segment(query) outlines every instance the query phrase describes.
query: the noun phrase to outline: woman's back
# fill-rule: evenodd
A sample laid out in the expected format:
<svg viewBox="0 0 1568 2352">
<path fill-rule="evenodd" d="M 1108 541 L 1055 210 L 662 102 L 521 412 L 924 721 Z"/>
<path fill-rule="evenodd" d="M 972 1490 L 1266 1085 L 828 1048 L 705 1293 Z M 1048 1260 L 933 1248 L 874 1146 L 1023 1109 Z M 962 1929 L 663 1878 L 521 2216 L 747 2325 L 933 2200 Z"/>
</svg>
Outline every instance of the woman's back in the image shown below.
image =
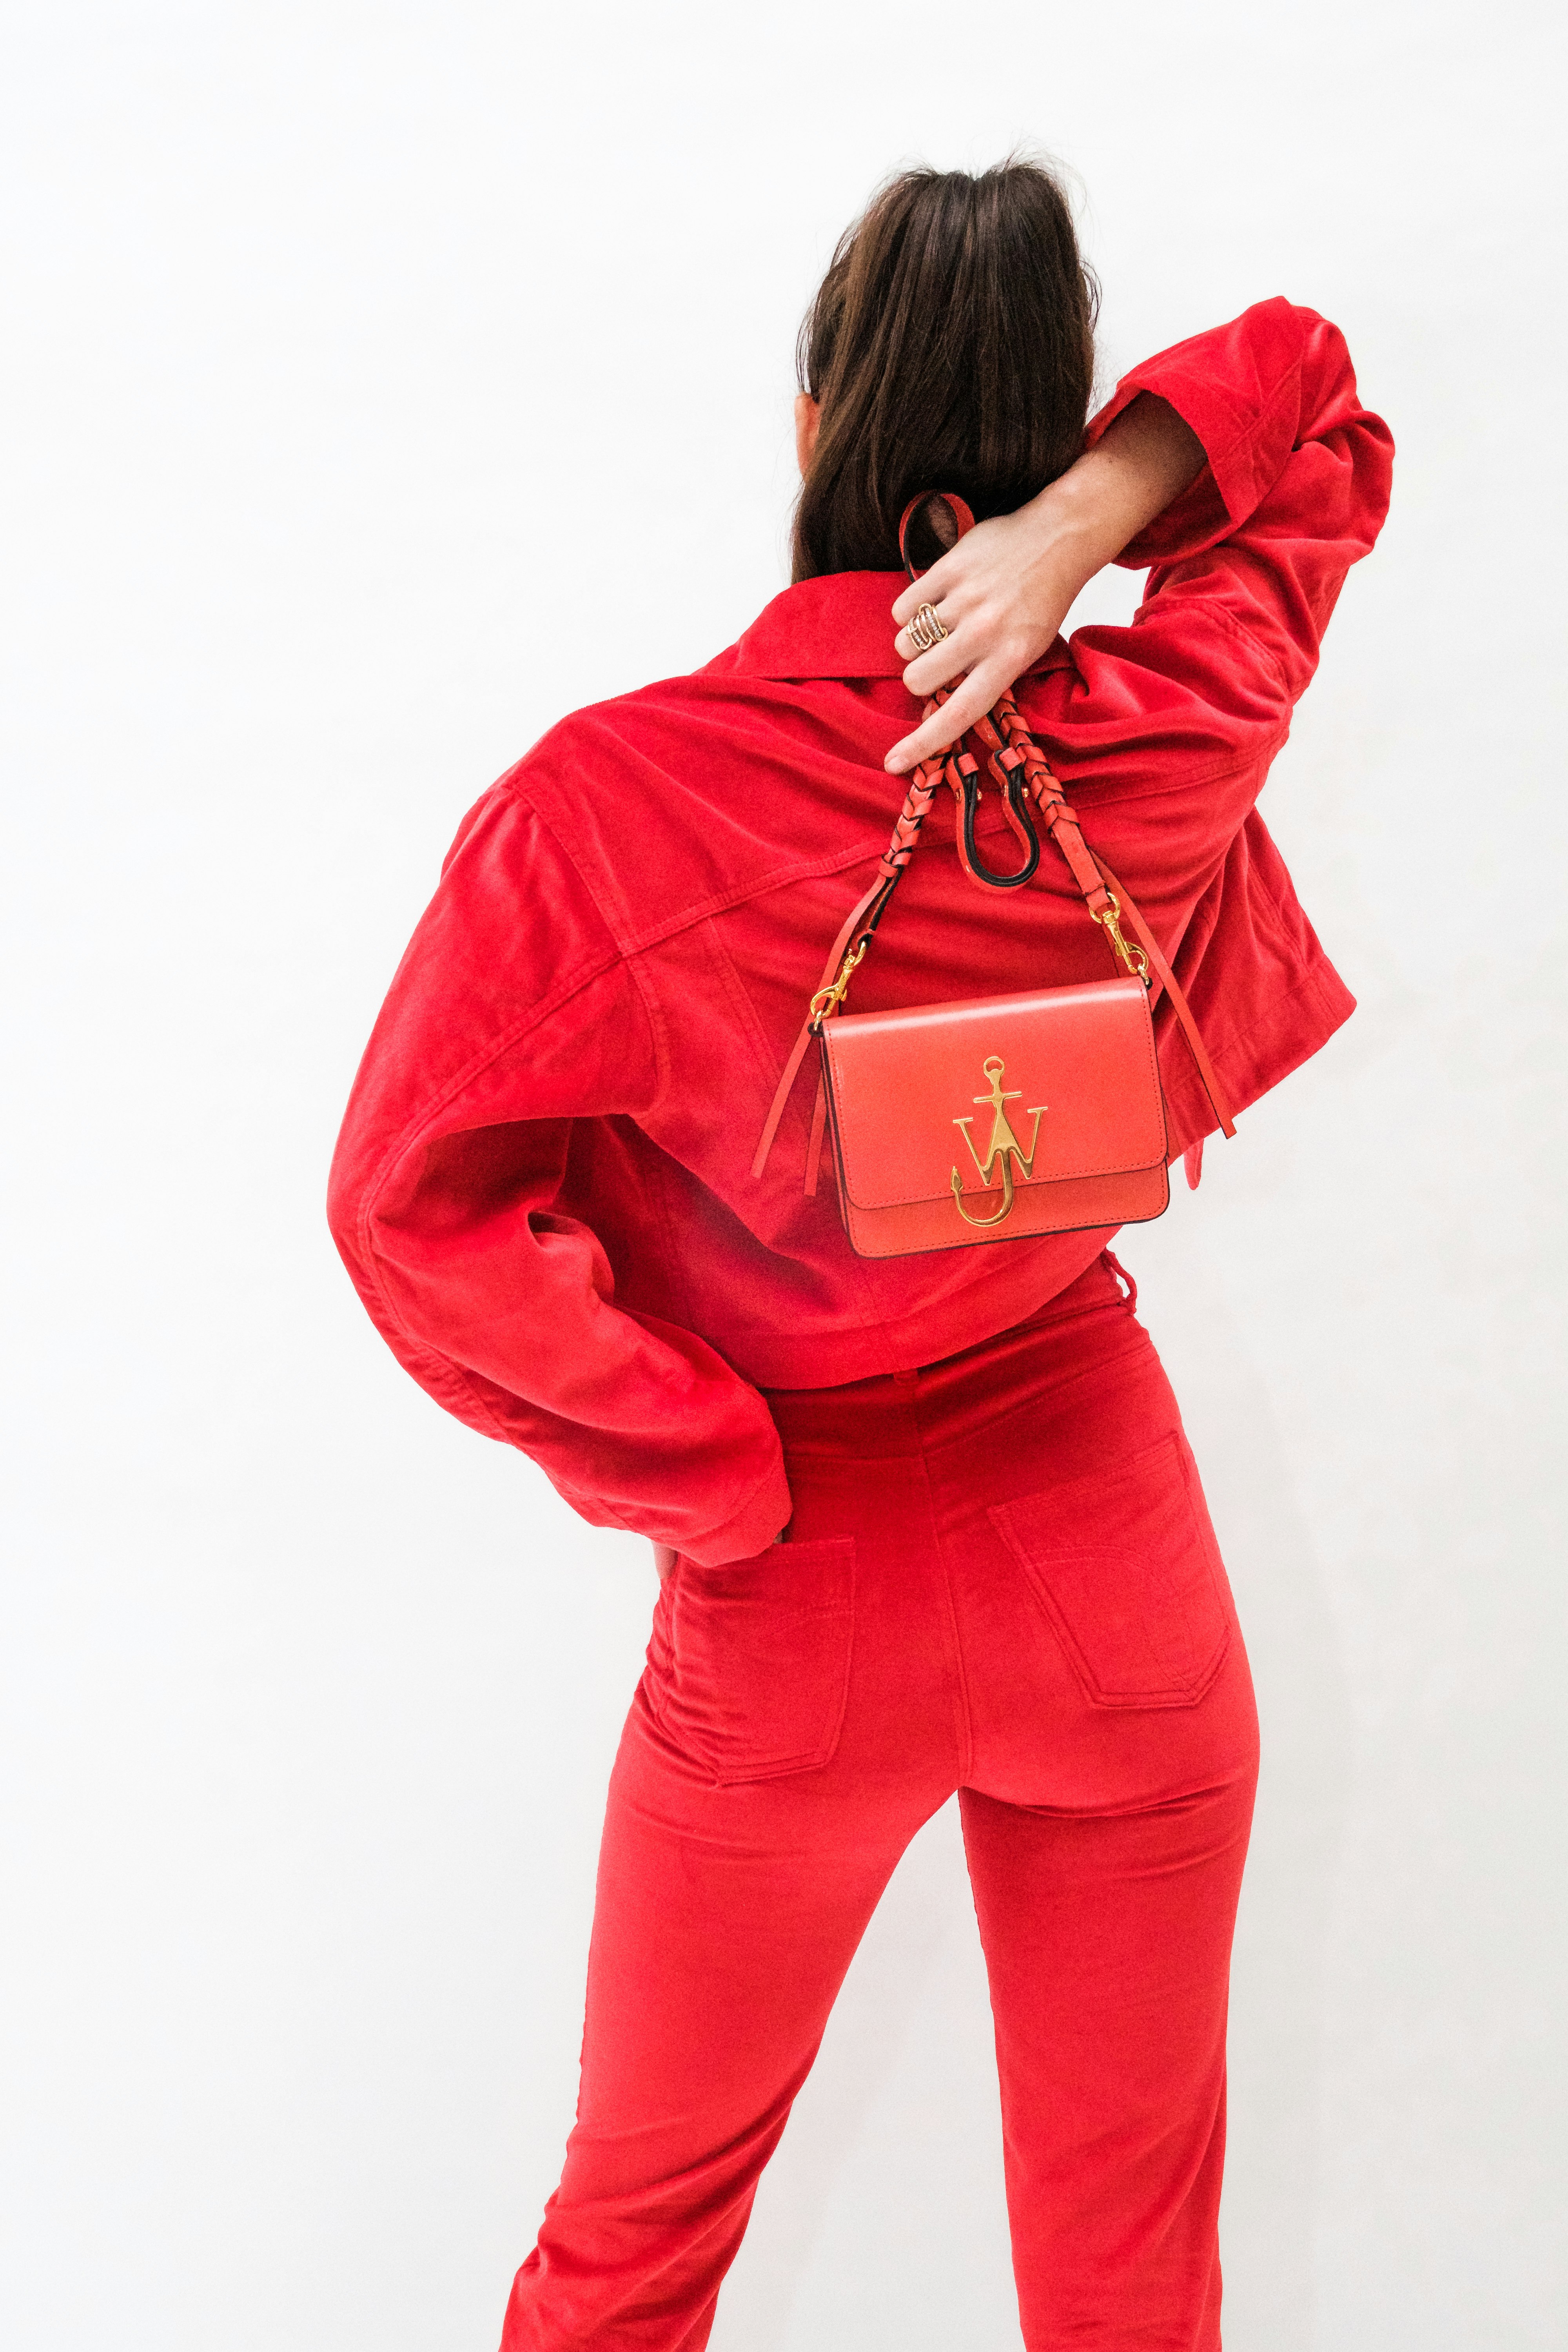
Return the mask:
<svg viewBox="0 0 1568 2352">
<path fill-rule="evenodd" d="M 769 1509 L 770 1435 L 749 1383 L 805 1389 L 939 1359 L 1010 1325 L 1062 1288 L 1100 1253 L 1102 1232 L 868 1264 L 847 1250 L 830 1186 L 804 1190 L 811 1089 L 798 1088 L 762 1180 L 750 1168 L 769 1101 L 827 948 L 884 846 L 899 795 L 881 761 L 913 715 L 889 618 L 900 575 L 845 572 L 798 582 L 704 670 L 578 713 L 549 734 L 470 814 L 395 982 L 357 1083 L 333 1174 L 333 1228 L 373 1316 L 415 1375 L 470 1423 L 526 1448 L 588 1516 L 618 1523 L 659 1488 L 683 1498 L 673 1542 L 732 1541 L 750 1491 Z M 1135 625 L 1058 640 L 1016 689 L 1097 849 L 1129 887 L 1174 964 L 1233 1101 L 1242 1108 L 1321 1045 L 1352 1005 L 1308 926 L 1254 805 L 1348 565 L 1372 543 L 1388 495 L 1388 435 L 1359 404 L 1342 340 L 1315 314 L 1273 300 L 1136 370 L 1090 430 L 1093 438 L 1142 391 L 1168 399 L 1202 441 L 1210 465 L 1123 559 L 1155 566 Z M 981 895 L 962 874 L 947 823 L 934 818 L 855 990 L 860 1011 L 1107 976 L 1107 949 L 1052 851 L 1026 891 Z M 1180 1039 L 1158 1020 L 1173 1157 L 1214 1123 Z M 944 1124 L 966 1105 L 910 1106 Z M 708 1471 L 668 1445 L 672 1423 Z M 1004 829 L 994 797 L 979 831 Z"/>
</svg>

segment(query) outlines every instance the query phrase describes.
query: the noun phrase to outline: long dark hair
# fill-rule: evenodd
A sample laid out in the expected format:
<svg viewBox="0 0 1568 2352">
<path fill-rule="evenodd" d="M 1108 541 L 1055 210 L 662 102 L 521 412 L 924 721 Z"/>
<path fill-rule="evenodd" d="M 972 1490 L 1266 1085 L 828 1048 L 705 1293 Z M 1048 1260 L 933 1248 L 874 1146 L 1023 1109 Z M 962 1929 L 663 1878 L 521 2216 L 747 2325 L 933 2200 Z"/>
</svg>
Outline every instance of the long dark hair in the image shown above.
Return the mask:
<svg viewBox="0 0 1568 2352">
<path fill-rule="evenodd" d="M 1016 509 L 1068 467 L 1078 454 L 1091 388 L 1098 285 L 1080 257 L 1068 204 L 1054 174 L 1040 163 L 1014 160 L 978 174 L 909 169 L 888 182 L 842 238 L 800 331 L 797 357 L 801 387 L 823 404 L 817 442 L 798 500 L 794 534 L 794 580 L 840 571 L 899 569 L 897 522 L 909 499 L 922 489 L 955 489 L 980 518 Z"/>
</svg>

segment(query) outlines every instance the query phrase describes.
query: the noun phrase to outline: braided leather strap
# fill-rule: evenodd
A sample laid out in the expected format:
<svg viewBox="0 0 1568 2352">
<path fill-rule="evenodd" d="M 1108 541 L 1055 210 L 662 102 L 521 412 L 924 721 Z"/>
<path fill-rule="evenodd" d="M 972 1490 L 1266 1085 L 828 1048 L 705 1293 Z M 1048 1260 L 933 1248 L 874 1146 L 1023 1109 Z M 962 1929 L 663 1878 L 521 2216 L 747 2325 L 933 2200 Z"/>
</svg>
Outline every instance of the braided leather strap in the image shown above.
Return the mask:
<svg viewBox="0 0 1568 2352">
<path fill-rule="evenodd" d="M 879 862 L 879 872 L 890 882 L 894 882 L 910 860 L 936 791 L 937 776 L 927 772 L 940 767 L 938 762 L 924 763 L 915 772 L 888 846 Z"/>
<path fill-rule="evenodd" d="M 1080 822 L 1008 691 L 1000 698 L 993 714 L 1001 718 L 1008 743 L 991 759 L 994 771 L 1014 772 L 1012 763 L 1022 761 L 1030 792 L 1052 841 L 1063 856 L 1091 914 L 1106 931 L 1113 950 L 1131 969 L 1138 966 L 1121 937 L 1119 919 L 1124 914 L 1143 956 L 1145 982 L 1164 989 L 1224 1135 L 1232 1139 L 1236 1131 L 1227 1096 L 1213 1066 L 1185 995 L 1134 900 L 1083 839 Z M 1189 1155 L 1189 1181 L 1195 1186 L 1197 1162 Z"/>
<path fill-rule="evenodd" d="M 1011 828 L 1026 851 L 1025 864 L 1013 875 L 1000 876 L 983 865 L 973 846 L 980 763 L 960 746 L 917 766 L 874 882 L 847 917 L 826 960 L 822 979 L 784 1069 L 752 1161 L 752 1178 L 761 1178 L 807 1047 L 843 1003 L 854 971 L 863 959 L 913 853 L 937 789 L 945 777 L 957 804 L 959 856 L 971 879 L 986 887 L 1013 888 L 1029 881 L 1038 865 L 1039 843 L 1030 812 L 1031 803 L 1065 862 L 1091 917 L 1105 932 L 1114 959 L 1168 997 L 1223 1133 L 1234 1138 L 1234 1115 L 1183 991 L 1134 901 L 1084 841 L 1079 820 L 1007 689 L 971 730 L 983 745 Z M 807 1155 L 805 1192 L 815 1196 L 825 1126 L 826 1091 L 820 1076 Z M 929 719 L 950 697 L 944 688 L 926 702 L 923 716 Z M 1188 1181 L 1194 1184 L 1202 1152 L 1187 1154 Z M 1137 944 L 1130 946 L 1120 928 L 1124 915 Z"/>
<path fill-rule="evenodd" d="M 900 876 L 911 857 L 942 775 L 942 761 L 923 762 L 914 772 L 888 846 L 879 861 L 877 878 L 846 919 L 826 961 L 821 981 L 787 1061 L 761 1136 L 752 1171 L 754 1179 L 762 1175 L 797 1074 L 812 1038 L 819 1034 L 823 1020 L 842 1003 L 852 972 L 868 949 Z M 819 1160 L 824 1104 L 819 1090 L 806 1191 L 815 1194 L 816 1164 Z M 834 1003 L 818 1010 L 824 997 L 833 997 Z"/>
</svg>

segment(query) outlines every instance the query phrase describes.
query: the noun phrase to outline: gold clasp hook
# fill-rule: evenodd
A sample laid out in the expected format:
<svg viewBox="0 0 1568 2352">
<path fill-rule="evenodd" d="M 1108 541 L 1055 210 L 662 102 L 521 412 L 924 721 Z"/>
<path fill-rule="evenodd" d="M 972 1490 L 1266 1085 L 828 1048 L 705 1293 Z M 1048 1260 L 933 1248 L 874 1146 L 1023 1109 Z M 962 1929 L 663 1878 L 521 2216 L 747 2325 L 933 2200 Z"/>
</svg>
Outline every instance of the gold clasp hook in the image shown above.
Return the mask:
<svg viewBox="0 0 1568 2352">
<path fill-rule="evenodd" d="M 1108 906 L 1098 913 L 1090 909 L 1093 919 L 1105 929 L 1114 951 L 1129 972 L 1140 979 L 1146 989 L 1149 985 L 1149 966 L 1146 952 L 1136 940 L 1129 942 L 1120 928 L 1121 907 L 1115 893 L 1108 891 Z"/>
<path fill-rule="evenodd" d="M 808 1021 L 812 1032 L 818 1033 L 826 1018 L 839 1008 L 845 1000 L 853 972 L 864 957 L 870 942 L 868 937 L 862 937 L 847 954 L 837 975 L 832 983 L 817 992 L 811 1000 Z"/>
</svg>

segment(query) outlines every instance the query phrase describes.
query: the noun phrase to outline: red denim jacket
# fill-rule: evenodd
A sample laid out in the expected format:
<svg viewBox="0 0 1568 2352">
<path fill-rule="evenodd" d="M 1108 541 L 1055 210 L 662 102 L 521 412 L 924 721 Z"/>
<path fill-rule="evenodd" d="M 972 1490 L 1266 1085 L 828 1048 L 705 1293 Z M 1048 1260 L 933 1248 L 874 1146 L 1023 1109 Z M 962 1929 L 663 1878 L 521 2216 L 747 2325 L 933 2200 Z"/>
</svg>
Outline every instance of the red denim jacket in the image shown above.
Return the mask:
<svg viewBox="0 0 1568 2352">
<path fill-rule="evenodd" d="M 814 1083 L 803 1073 L 762 1181 L 749 1171 L 770 1098 L 830 942 L 884 849 L 905 788 L 880 763 L 918 717 L 892 648 L 897 574 L 817 577 L 779 594 L 734 646 L 700 671 L 574 714 L 549 733 L 468 814 L 394 982 L 357 1077 L 333 1167 L 329 1213 L 339 1246 L 370 1313 L 404 1365 L 459 1419 L 528 1453 L 589 1521 L 633 1529 L 710 1565 L 756 1553 L 786 1523 L 791 1507 L 775 1425 L 758 1387 L 821 1387 L 945 1357 L 1020 1320 L 1078 1276 L 1108 1237 L 1093 1232 L 870 1263 L 849 1250 L 829 1180 L 809 1199 L 802 1181 Z M 1351 562 L 1371 548 L 1386 507 L 1393 446 L 1385 426 L 1360 406 L 1343 339 L 1318 315 L 1277 299 L 1135 369 L 1088 430 L 1089 441 L 1142 389 L 1168 399 L 1204 443 L 1207 468 L 1121 560 L 1152 573 L 1133 625 L 1087 628 L 1049 648 L 1017 694 L 1097 848 L 1132 893 L 1174 964 L 1235 1107 L 1242 1109 L 1318 1048 L 1352 1011 L 1254 806 Z M 1107 976 L 1109 950 L 1048 843 L 1034 884 L 1011 897 L 979 890 L 960 872 L 946 801 L 939 803 L 854 992 L 860 1011 Z M 1183 1039 L 1157 1014 L 1173 1157 L 1214 1124 Z"/>
</svg>

